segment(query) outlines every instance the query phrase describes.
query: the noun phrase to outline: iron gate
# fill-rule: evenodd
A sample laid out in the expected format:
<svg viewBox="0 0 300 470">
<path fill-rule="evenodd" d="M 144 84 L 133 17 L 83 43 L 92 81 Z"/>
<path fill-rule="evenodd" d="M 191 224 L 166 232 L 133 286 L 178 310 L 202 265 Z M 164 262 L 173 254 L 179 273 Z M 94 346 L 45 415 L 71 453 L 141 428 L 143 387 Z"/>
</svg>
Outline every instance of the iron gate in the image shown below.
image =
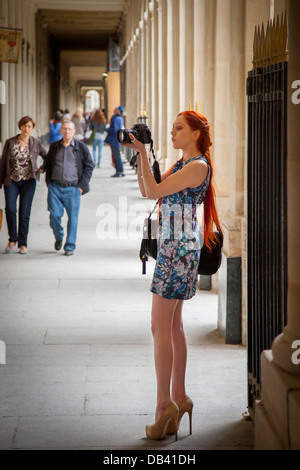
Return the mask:
<svg viewBox="0 0 300 470">
<path fill-rule="evenodd" d="M 262 351 L 270 348 L 275 337 L 281 333 L 286 322 L 287 282 L 287 219 L 286 172 L 287 138 L 286 134 L 287 106 L 287 38 L 286 18 L 282 17 L 281 22 L 277 16 L 277 22 L 270 21 L 265 35 L 263 26 L 256 28 L 254 42 L 254 68 L 248 73 L 247 84 L 248 108 L 248 177 L 247 226 L 247 266 L 248 364 L 248 405 L 250 413 L 253 413 L 255 399 L 260 396 L 260 356 Z"/>
</svg>

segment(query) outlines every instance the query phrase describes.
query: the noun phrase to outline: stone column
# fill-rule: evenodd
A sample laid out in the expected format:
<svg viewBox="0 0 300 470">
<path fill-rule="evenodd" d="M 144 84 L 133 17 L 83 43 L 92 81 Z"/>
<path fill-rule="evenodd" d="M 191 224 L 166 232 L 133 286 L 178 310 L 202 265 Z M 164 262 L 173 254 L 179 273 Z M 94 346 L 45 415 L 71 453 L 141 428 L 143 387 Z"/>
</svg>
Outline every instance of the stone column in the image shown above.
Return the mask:
<svg viewBox="0 0 300 470">
<path fill-rule="evenodd" d="M 205 33 L 205 23 L 207 19 L 205 12 L 205 0 L 194 0 L 193 11 L 193 63 L 194 73 L 189 73 L 193 81 L 193 103 L 198 102 L 198 111 L 203 114 L 205 114 L 204 107 L 205 96 L 204 87 L 206 80 L 208 80 L 207 73 L 207 68 L 205 62 L 205 50 L 208 46 L 208 42 Z"/>
<path fill-rule="evenodd" d="M 4 145 L 5 140 L 10 136 L 8 130 L 8 107 L 7 105 L 9 97 L 8 96 L 9 91 L 8 80 L 8 63 L 2 62 L 1 65 L 1 79 L 4 83 L 5 101 L 0 105 L 1 121 L 1 137 L 2 145 Z M 8 27 L 8 21 L 7 2 L 1 4 L 1 22 L 4 27 Z M 2 149 L 0 149 L 1 151 L 2 153 Z"/>
<path fill-rule="evenodd" d="M 136 70 L 136 78 L 137 76 L 136 85 L 137 90 L 136 95 L 137 100 L 136 107 L 135 116 L 134 118 L 136 122 L 138 116 L 140 116 L 143 102 L 143 76 L 144 78 L 143 63 L 142 42 L 143 38 L 140 33 L 139 22 L 138 23 L 135 34 L 136 38 L 137 63 Z"/>
<path fill-rule="evenodd" d="M 180 64 L 180 42 L 184 41 L 184 37 L 180 34 L 179 21 L 180 16 L 179 12 L 180 0 L 167 0 L 167 64 L 167 75 L 165 80 L 168 80 L 167 85 L 167 110 L 161 115 L 161 119 L 166 121 L 167 126 L 165 134 L 165 145 L 162 147 L 166 149 L 167 158 L 166 161 L 166 169 L 177 159 L 178 155 L 170 145 L 170 133 L 174 120 L 175 116 L 179 109 L 180 83 L 180 68 L 182 64 Z"/>
<path fill-rule="evenodd" d="M 216 72 L 215 67 L 216 41 L 216 0 L 204 0 L 204 4 L 200 15 L 204 15 L 202 26 L 203 36 L 201 39 L 203 39 L 203 65 L 202 63 L 204 77 L 203 90 L 203 105 L 199 102 L 200 112 L 203 111 L 212 125 L 213 120 L 215 105 L 215 76 Z M 211 131 L 212 137 L 214 141 L 214 127 L 212 126 Z M 195 28 L 195 34 L 197 34 L 196 27 Z M 194 1 L 198 4 L 197 0 Z"/>
<path fill-rule="evenodd" d="M 192 109 L 195 109 L 195 82 L 201 80 L 201 76 L 197 76 L 197 73 L 195 69 L 195 59 L 197 58 L 195 54 L 194 48 L 196 44 L 201 41 L 200 25 L 195 22 L 195 12 L 196 2 L 193 0 L 186 0 L 181 7 L 180 12 L 180 18 L 184 19 L 184 35 L 181 34 L 180 42 L 182 42 L 184 46 L 182 50 L 182 57 L 180 69 L 184 70 L 184 88 L 182 83 L 180 83 L 180 87 L 181 93 L 180 97 L 179 112 L 188 109 L 189 100 L 191 100 L 192 105 Z M 195 34 L 195 27 L 196 29 L 196 37 Z M 184 10 L 184 14 L 181 13 Z M 182 30 L 180 26 L 180 31 Z"/>
<path fill-rule="evenodd" d="M 170 120 L 173 122 L 176 114 L 188 108 L 185 104 L 186 100 L 186 94 L 190 95 L 189 97 L 192 101 L 192 90 L 187 90 L 187 82 L 186 78 L 188 73 L 193 67 L 193 59 L 189 65 L 189 70 L 186 70 L 186 66 L 185 62 L 186 56 L 190 52 L 186 46 L 186 42 L 187 26 L 186 22 L 187 10 L 187 4 L 188 0 L 179 0 L 179 6 L 178 4 L 179 12 L 179 28 L 179 40 L 175 45 L 174 53 L 177 53 L 177 46 L 178 48 L 178 63 L 179 67 L 176 71 L 178 74 L 179 87 L 178 88 L 178 108 L 174 109 L 173 116 Z M 192 24 L 188 25 L 191 29 Z M 174 38 L 174 43 L 177 38 Z"/>
<path fill-rule="evenodd" d="M 149 124 L 151 127 L 152 136 L 155 143 L 155 150 L 157 149 L 159 144 L 158 137 L 159 133 L 158 112 L 158 32 L 157 9 L 155 6 L 155 2 L 151 1 L 149 4 L 149 9 L 148 16 L 149 26 L 151 41 L 151 64 L 149 74 L 149 79 L 150 83 L 149 86 L 150 92 L 149 115 Z"/>
<path fill-rule="evenodd" d="M 163 107 L 162 99 L 163 85 L 162 81 L 163 71 L 163 55 L 164 51 L 162 42 L 163 32 L 163 21 L 162 0 L 156 0 L 154 7 L 157 11 L 157 88 L 158 86 L 157 95 L 157 122 L 161 115 Z M 161 126 L 158 126 L 157 141 L 157 157 L 159 158 L 161 154 L 162 142 L 162 130 Z"/>
<path fill-rule="evenodd" d="M 168 71 L 167 66 L 168 44 L 166 40 L 167 23 L 168 9 L 168 0 L 157 0 L 158 28 L 158 117 L 157 121 L 159 122 L 157 156 L 159 158 L 165 158 L 166 141 L 167 117 L 167 91 L 168 87 L 167 78 Z M 161 160 L 161 165 L 162 171 L 164 166 L 164 160 Z"/>
<path fill-rule="evenodd" d="M 144 62 L 145 74 L 145 88 L 144 103 L 144 107 L 148 116 L 150 111 L 150 100 L 151 78 L 151 65 L 153 50 L 152 52 L 151 31 L 151 25 L 149 21 L 148 3 L 143 15 L 144 32 L 145 38 L 144 54 L 145 56 Z"/>
<path fill-rule="evenodd" d="M 133 20 L 132 5 L 130 5 L 127 11 L 126 24 L 127 24 L 126 31 L 126 38 L 127 42 L 126 44 L 127 48 L 126 69 L 126 93 L 125 97 L 126 101 L 125 104 L 127 117 L 126 118 L 126 126 L 131 126 L 132 124 L 133 109 L 135 109 L 135 102 L 134 104 L 135 95 L 133 95 L 133 84 L 135 80 L 135 46 L 133 40 L 133 28 L 134 30 Z"/>
<path fill-rule="evenodd" d="M 108 120 L 112 116 L 114 109 L 119 105 L 121 101 L 120 84 L 120 72 L 109 72 L 107 78 L 107 100 Z"/>
<path fill-rule="evenodd" d="M 22 29 L 22 35 L 19 59 L 18 63 L 14 64 L 15 78 L 15 83 L 13 88 L 13 92 L 15 95 L 16 123 L 24 114 L 23 110 L 26 110 L 26 114 L 30 114 L 27 107 L 27 62 L 26 64 L 27 56 L 28 32 L 27 26 L 29 19 L 27 16 L 23 16 L 24 14 L 23 7 L 26 11 L 28 7 L 28 3 L 27 1 L 23 4 L 18 0 L 17 0 L 16 7 L 16 12 L 15 27 L 21 29 Z M 24 38 L 24 43 L 22 47 L 22 41 Z M 23 54 L 21 53 L 23 48 Z M 23 56 L 23 62 L 22 59 L 22 54 Z"/>
<path fill-rule="evenodd" d="M 145 47 L 145 43 L 146 39 L 145 35 L 144 22 L 142 18 L 138 23 L 137 34 L 138 38 L 140 47 L 140 66 L 139 70 L 140 78 L 140 95 L 139 112 L 136 117 L 141 116 L 145 108 L 145 101 L 146 80 L 147 78 L 145 72 L 145 64 L 146 60 Z M 143 17 L 143 10 L 141 10 L 141 14 Z"/>
<path fill-rule="evenodd" d="M 241 343 L 241 241 L 240 222 L 241 210 L 236 206 L 237 198 L 236 193 L 238 184 L 243 189 L 242 185 L 244 174 L 243 170 L 245 137 L 244 130 L 245 106 L 246 96 L 242 102 L 240 97 L 244 96 L 245 78 L 240 71 L 245 72 L 241 65 L 244 53 L 243 28 L 245 19 L 244 8 L 244 2 L 225 0 L 217 0 L 216 20 L 215 93 L 214 134 L 212 152 L 215 169 L 215 176 L 218 198 L 218 206 L 224 234 L 224 244 L 222 264 L 218 274 L 218 292 L 219 296 L 218 315 L 218 326 L 221 333 L 227 343 Z"/>
</svg>

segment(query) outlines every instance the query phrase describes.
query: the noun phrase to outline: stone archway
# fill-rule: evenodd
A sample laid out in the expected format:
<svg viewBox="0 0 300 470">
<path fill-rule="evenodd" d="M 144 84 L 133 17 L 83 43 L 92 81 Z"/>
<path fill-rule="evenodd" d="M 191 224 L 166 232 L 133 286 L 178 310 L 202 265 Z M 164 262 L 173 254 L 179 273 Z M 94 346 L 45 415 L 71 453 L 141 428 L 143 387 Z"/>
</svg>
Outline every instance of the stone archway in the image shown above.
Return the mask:
<svg viewBox="0 0 300 470">
<path fill-rule="evenodd" d="M 100 108 L 100 95 L 98 91 L 96 90 L 90 90 L 86 92 L 85 97 L 84 107 L 86 112 L 92 112 L 94 109 L 99 108 Z"/>
<path fill-rule="evenodd" d="M 106 103 L 105 90 L 103 86 L 82 85 L 80 89 L 81 101 L 83 108 L 85 113 L 89 114 L 93 112 L 98 108 L 105 109 L 106 107 Z"/>
</svg>

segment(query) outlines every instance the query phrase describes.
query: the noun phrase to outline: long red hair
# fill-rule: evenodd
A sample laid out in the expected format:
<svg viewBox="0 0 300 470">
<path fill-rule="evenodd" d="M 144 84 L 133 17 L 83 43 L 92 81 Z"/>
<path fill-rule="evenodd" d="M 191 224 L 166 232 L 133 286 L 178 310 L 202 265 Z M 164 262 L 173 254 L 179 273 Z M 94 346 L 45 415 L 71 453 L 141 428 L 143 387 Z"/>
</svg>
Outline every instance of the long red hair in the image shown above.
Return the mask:
<svg viewBox="0 0 300 470">
<path fill-rule="evenodd" d="M 178 114 L 185 118 L 192 130 L 200 130 L 200 136 L 197 143 L 198 150 L 206 159 L 210 167 L 211 172 L 209 185 L 204 200 L 204 243 L 210 250 L 216 242 L 213 226 L 215 224 L 221 234 L 223 234 L 218 217 L 215 200 L 216 196 L 213 179 L 214 171 L 211 159 L 210 151 L 210 147 L 212 144 L 210 134 L 210 127 L 206 117 L 205 116 L 194 111 L 185 111 Z"/>
</svg>

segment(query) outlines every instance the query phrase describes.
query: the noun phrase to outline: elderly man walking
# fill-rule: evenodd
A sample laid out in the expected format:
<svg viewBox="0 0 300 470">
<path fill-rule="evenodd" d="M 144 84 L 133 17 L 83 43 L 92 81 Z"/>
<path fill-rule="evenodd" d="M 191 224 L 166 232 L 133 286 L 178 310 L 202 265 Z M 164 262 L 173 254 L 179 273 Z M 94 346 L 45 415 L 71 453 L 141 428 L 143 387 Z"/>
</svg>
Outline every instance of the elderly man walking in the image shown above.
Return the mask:
<svg viewBox="0 0 300 470">
<path fill-rule="evenodd" d="M 55 239 L 55 249 L 59 251 L 62 247 L 64 234 L 64 229 L 61 224 L 61 220 L 65 209 L 68 215 L 67 234 L 66 240 L 64 245 L 65 255 L 72 255 L 76 247 L 78 220 L 81 196 L 89 191 L 89 182 L 91 178 L 93 170 L 93 161 L 88 148 L 83 142 L 74 139 L 75 131 L 75 127 L 73 121 L 64 121 L 61 128 L 62 138 L 60 141 L 51 144 L 46 159 L 45 167 L 46 175 L 46 182 L 48 186 L 48 209 L 50 213 L 50 226 L 53 231 Z"/>
</svg>

